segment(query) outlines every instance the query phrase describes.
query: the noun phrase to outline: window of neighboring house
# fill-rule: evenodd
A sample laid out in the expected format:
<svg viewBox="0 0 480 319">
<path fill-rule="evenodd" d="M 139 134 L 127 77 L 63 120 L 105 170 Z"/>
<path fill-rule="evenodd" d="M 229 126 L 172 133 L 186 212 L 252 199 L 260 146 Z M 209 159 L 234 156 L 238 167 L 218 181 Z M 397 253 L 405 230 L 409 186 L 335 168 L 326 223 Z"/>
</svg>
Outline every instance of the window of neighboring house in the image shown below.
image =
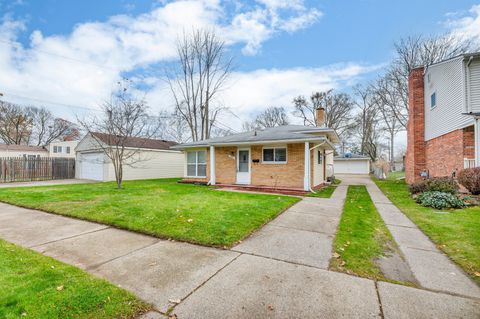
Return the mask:
<svg viewBox="0 0 480 319">
<path fill-rule="evenodd" d="M 436 92 L 435 92 L 431 94 L 430 99 L 430 105 L 431 109 L 435 108 L 436 106 Z"/>
<path fill-rule="evenodd" d="M 191 151 L 187 152 L 187 177 L 206 177 L 206 151 L 202 150 L 204 151 Z"/>
<path fill-rule="evenodd" d="M 68 145 L 66 148 L 66 153 L 69 154 L 70 154 L 70 148 Z"/>
<path fill-rule="evenodd" d="M 263 158 L 262 162 L 267 163 L 286 163 L 287 161 L 287 148 L 285 147 L 271 147 L 267 148 L 263 148 Z"/>
<path fill-rule="evenodd" d="M 53 146 L 53 153 L 57 153 L 58 151 L 57 146 Z"/>
<path fill-rule="evenodd" d="M 62 153 L 62 146 L 59 146 L 57 147 L 58 153 Z"/>
</svg>

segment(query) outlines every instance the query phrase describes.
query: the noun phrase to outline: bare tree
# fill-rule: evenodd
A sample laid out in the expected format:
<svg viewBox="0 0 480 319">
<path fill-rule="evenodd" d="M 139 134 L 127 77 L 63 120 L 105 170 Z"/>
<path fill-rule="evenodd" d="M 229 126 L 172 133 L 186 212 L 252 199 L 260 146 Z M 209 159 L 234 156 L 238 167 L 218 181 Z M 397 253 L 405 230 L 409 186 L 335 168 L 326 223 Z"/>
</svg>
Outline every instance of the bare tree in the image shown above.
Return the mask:
<svg viewBox="0 0 480 319">
<path fill-rule="evenodd" d="M 325 124 L 327 127 L 335 129 L 339 135 L 343 135 L 351 126 L 352 114 L 354 107 L 354 103 L 348 94 L 342 93 L 334 93 L 332 89 L 324 92 L 316 92 L 312 94 L 308 101 L 304 96 L 299 96 L 294 99 L 293 102 L 295 109 L 293 113 L 295 116 L 300 117 L 305 125 L 316 126 L 316 109 L 321 107 L 325 108 Z"/>
<path fill-rule="evenodd" d="M 33 128 L 33 121 L 32 114 L 22 106 L 12 103 L 0 101 L 0 139 L 7 144 L 27 144 Z"/>
<path fill-rule="evenodd" d="M 381 115 L 381 122 L 383 126 L 382 130 L 387 133 L 389 142 L 388 149 L 390 164 L 390 169 L 394 169 L 395 145 L 395 140 L 397 133 L 405 129 L 395 114 L 393 105 L 396 105 L 396 100 L 398 97 L 394 94 L 392 95 L 388 88 L 388 83 L 386 83 L 385 79 L 381 78 L 371 87 L 372 93 L 374 96 L 375 102 Z"/>
<path fill-rule="evenodd" d="M 178 65 L 172 72 L 168 72 L 167 81 L 174 98 L 176 111 L 175 113 L 185 121 L 190 129 L 191 137 L 193 141 L 208 139 L 211 134 L 212 127 L 223 108 L 215 104 L 215 100 L 218 94 L 224 87 L 232 68 L 232 59 L 226 55 L 224 44 L 212 30 L 195 30 L 189 34 L 184 33 L 182 38 L 177 42 Z"/>
<path fill-rule="evenodd" d="M 388 70 L 384 76 L 383 84 L 384 88 L 383 93 L 388 95 L 384 100 L 386 106 L 390 107 L 401 125 L 406 128 L 408 116 L 408 76 L 411 70 L 420 66 L 428 66 L 432 64 L 461 54 L 467 52 L 472 49 L 472 41 L 459 39 L 453 35 L 442 35 L 427 37 L 420 36 L 403 38 L 394 44 L 396 54 Z"/>
<path fill-rule="evenodd" d="M 123 174 L 123 166 L 135 166 L 137 163 L 148 159 L 142 157 L 139 153 L 143 145 L 148 142 L 148 139 L 156 136 L 159 126 L 158 119 L 148 114 L 148 107 L 144 100 L 139 100 L 129 95 L 124 88 L 119 94 L 112 95 L 112 101 L 104 103 L 101 116 L 94 116 L 88 120 L 84 120 L 78 119 L 79 122 L 91 136 L 94 144 L 104 152 L 113 165 L 118 189 L 122 188 Z M 128 144 L 135 139 L 135 146 L 132 147 Z"/>
<path fill-rule="evenodd" d="M 353 131 L 359 141 L 361 154 L 369 156 L 373 162 L 378 158 L 381 130 L 378 104 L 371 87 L 364 87 L 358 86 L 353 89 L 357 98 L 355 103 L 359 112 L 355 116 L 354 121 L 356 124 Z"/>
<path fill-rule="evenodd" d="M 250 122 L 245 122 L 243 125 L 243 131 L 249 131 L 262 129 L 279 126 L 285 125 L 289 125 L 288 117 L 284 107 L 273 107 L 268 108 L 256 116 L 254 120 Z"/>
<path fill-rule="evenodd" d="M 32 118 L 32 131 L 27 143 L 39 146 L 45 146 L 56 140 L 74 139 L 79 137 L 79 132 L 75 124 L 69 121 L 59 118 L 55 118 L 51 112 L 44 107 L 36 108 L 38 107 L 29 107 L 28 112 Z"/>
</svg>

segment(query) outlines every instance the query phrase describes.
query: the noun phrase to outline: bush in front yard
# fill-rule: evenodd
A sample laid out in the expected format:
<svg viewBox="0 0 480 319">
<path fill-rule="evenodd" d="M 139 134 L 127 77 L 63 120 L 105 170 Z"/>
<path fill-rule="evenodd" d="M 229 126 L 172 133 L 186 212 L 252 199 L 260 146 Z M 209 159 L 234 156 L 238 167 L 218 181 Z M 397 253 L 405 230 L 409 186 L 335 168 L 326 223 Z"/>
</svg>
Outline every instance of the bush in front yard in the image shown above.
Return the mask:
<svg viewBox="0 0 480 319">
<path fill-rule="evenodd" d="M 426 180 L 414 183 L 409 186 L 410 191 L 412 194 L 416 194 L 426 192 L 441 192 L 453 194 L 457 193 L 459 188 L 458 185 L 454 179 L 449 177 L 437 177 L 431 178 Z"/>
<path fill-rule="evenodd" d="M 458 182 L 471 192 L 474 196 L 480 194 L 480 167 L 475 167 L 477 168 L 473 168 L 465 169 L 459 172 L 458 177 Z"/>
<path fill-rule="evenodd" d="M 436 209 L 455 208 L 462 208 L 466 206 L 464 202 L 455 195 L 450 193 L 435 191 L 425 192 L 419 195 L 416 199 L 417 202 L 426 207 L 431 207 Z"/>
</svg>

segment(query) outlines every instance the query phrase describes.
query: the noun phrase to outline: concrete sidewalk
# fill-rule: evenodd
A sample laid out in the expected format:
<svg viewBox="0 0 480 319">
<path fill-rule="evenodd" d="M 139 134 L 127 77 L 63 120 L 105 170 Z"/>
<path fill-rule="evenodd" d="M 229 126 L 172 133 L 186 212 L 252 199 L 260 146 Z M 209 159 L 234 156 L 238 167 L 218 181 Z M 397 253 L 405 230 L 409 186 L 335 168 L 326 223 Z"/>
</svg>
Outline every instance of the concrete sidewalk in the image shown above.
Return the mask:
<svg viewBox="0 0 480 319">
<path fill-rule="evenodd" d="M 305 199 L 277 218 L 270 227 L 282 228 L 295 233 L 294 237 L 271 249 L 275 251 L 274 257 L 256 256 L 248 252 L 222 250 L 183 243 L 167 241 L 98 224 L 21 208 L 0 203 L 0 237 L 76 266 L 131 291 L 144 300 L 154 305 L 156 311 L 143 318 L 164 318 L 164 313 L 177 314 L 179 318 L 380 318 L 480 318 L 480 299 L 455 296 L 374 281 L 329 271 L 324 269 L 328 253 L 316 251 L 324 246 L 315 242 L 315 236 L 325 236 L 333 231 L 333 225 L 339 217 L 337 200 L 347 188 L 339 187 L 331 200 Z M 295 252 L 296 240 L 312 244 L 310 253 L 321 259 L 309 257 L 304 246 L 301 253 Z M 328 223 L 324 226 L 316 217 L 325 217 Z M 263 247 L 256 234 L 250 238 Z M 298 221 L 296 217 L 311 216 L 311 226 L 308 218 Z M 286 252 L 281 251 L 282 244 Z"/>
<path fill-rule="evenodd" d="M 39 186 L 45 186 L 62 185 L 77 184 L 94 183 L 98 181 L 79 179 L 64 179 L 62 180 L 52 180 L 36 181 L 20 182 L 16 182 L 0 183 L 0 188 L 26 187 Z"/>
<path fill-rule="evenodd" d="M 342 184 L 349 185 L 366 185 L 373 202 L 403 254 L 412 272 L 419 283 L 423 287 L 435 291 L 441 291 L 453 294 L 471 297 L 480 298 L 480 288 L 458 267 L 445 255 L 441 252 L 429 238 L 408 218 L 391 202 L 368 176 L 342 176 Z"/>
</svg>

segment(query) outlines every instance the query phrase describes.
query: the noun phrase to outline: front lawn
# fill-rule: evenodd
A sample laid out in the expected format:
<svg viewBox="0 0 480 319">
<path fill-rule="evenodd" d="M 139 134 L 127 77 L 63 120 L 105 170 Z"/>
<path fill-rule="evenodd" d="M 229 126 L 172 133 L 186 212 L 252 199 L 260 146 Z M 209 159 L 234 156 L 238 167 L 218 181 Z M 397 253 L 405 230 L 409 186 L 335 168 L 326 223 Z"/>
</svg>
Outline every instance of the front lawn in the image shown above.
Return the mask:
<svg viewBox="0 0 480 319">
<path fill-rule="evenodd" d="M 387 254 L 395 244 L 391 235 L 374 205 L 365 186 L 349 186 L 342 215 L 334 242 L 333 246 L 334 250 L 334 258 L 331 259 L 331 269 L 344 272 L 351 273 L 364 277 L 375 279 L 385 279 L 380 268 L 375 261 L 379 258 Z"/>
<path fill-rule="evenodd" d="M 101 279 L 96 278 L 78 269 L 32 251 L 24 249 L 0 239 L 0 318 L 43 318 L 47 319 L 62 318 L 132 318 L 151 308 L 137 299 L 131 294 Z"/>
<path fill-rule="evenodd" d="M 411 197 L 405 181 L 383 180 L 375 180 L 375 182 L 388 198 L 428 235 L 438 246 L 442 250 L 454 261 L 459 265 L 480 284 L 480 207 L 473 207 L 465 209 L 439 211 L 435 209 L 424 207 L 416 203 Z"/>
<path fill-rule="evenodd" d="M 103 223 L 160 237 L 219 247 L 231 246 L 276 216 L 281 212 L 299 200 L 295 197 L 218 191 L 211 187 L 177 183 L 177 179 L 156 179 L 158 180 L 125 181 L 123 189 L 117 190 L 114 182 L 90 184 L 82 184 L 40 187 L 0 189 L 0 200 L 12 204 Z"/>
</svg>

